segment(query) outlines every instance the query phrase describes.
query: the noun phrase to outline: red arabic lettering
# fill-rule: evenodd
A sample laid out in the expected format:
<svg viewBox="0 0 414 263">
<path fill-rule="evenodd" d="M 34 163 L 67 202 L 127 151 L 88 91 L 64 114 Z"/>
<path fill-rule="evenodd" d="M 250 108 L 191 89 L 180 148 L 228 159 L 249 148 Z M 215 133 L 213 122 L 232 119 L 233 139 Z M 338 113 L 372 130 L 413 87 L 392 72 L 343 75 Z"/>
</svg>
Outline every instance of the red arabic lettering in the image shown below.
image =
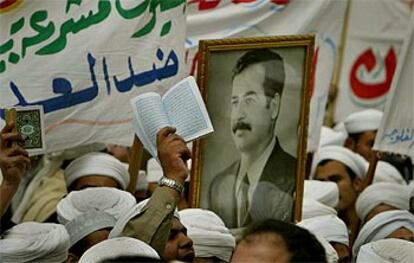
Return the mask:
<svg viewBox="0 0 414 263">
<path fill-rule="evenodd" d="M 198 10 L 204 10 L 213 9 L 219 5 L 220 1 L 221 0 L 192 0 L 188 2 L 188 5 L 196 3 L 198 3 Z"/>
<path fill-rule="evenodd" d="M 273 0 L 270 2 L 278 5 L 285 5 L 289 3 L 289 0 Z M 231 1 L 235 4 L 244 3 L 249 3 L 257 1 L 255 0 L 233 0 Z"/>
<path fill-rule="evenodd" d="M 319 46 L 314 53 L 312 61 L 312 76 L 310 84 L 310 88 L 309 93 L 310 91 L 310 97 L 312 97 L 314 91 L 316 78 L 316 72 L 318 60 Z"/>
<path fill-rule="evenodd" d="M 396 68 L 397 61 L 396 52 L 392 46 L 388 51 L 384 61 L 386 76 L 385 81 L 379 83 L 373 84 L 364 83 L 364 82 L 358 79 L 358 70 L 361 66 L 365 66 L 368 72 L 371 72 L 377 64 L 376 58 L 372 49 L 370 48 L 360 55 L 355 62 L 352 67 L 350 75 L 350 83 L 351 89 L 356 96 L 363 99 L 371 99 L 376 98 L 382 96 L 386 94 L 390 88 L 393 76 Z"/>
</svg>

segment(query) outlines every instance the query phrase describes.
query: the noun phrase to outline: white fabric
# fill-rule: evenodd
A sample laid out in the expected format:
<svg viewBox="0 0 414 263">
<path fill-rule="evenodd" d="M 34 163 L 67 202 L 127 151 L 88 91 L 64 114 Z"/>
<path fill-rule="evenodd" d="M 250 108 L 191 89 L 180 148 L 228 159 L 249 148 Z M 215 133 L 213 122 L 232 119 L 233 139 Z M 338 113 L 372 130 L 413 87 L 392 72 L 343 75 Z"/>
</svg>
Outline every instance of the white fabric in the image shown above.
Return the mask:
<svg viewBox="0 0 414 263">
<path fill-rule="evenodd" d="M 358 217 L 363 221 L 372 209 L 381 204 L 386 204 L 401 210 L 409 210 L 410 204 L 410 194 L 409 190 L 407 186 L 400 185 L 393 183 L 379 183 L 373 184 L 364 189 L 358 197 L 355 206 Z"/>
<path fill-rule="evenodd" d="M 334 215 L 325 215 L 306 219 L 301 221 L 297 225 L 302 227 L 324 238 L 329 242 L 333 242 L 343 244 L 349 247 L 349 238 L 348 231 L 347 227 L 343 221 Z"/>
<path fill-rule="evenodd" d="M 383 212 L 375 216 L 371 219 L 363 226 L 358 235 L 354 243 L 353 248 L 353 256 L 357 255 L 361 246 L 367 243 L 375 241 L 386 238 L 389 235 L 396 230 L 403 227 L 414 233 L 414 215 L 407 211 L 403 210 L 393 210 L 389 211 Z"/>
<path fill-rule="evenodd" d="M 324 126 L 321 129 L 320 139 L 319 143 L 319 147 L 322 147 L 330 145 L 344 146 L 345 141 L 347 137 L 347 134 L 339 131 L 336 131 L 328 127 Z"/>
<path fill-rule="evenodd" d="M 414 77 L 414 17 L 412 13 L 413 8 L 412 1 L 408 1 L 410 4 L 410 12 L 406 12 L 411 15 L 409 23 L 404 22 L 404 29 L 408 29 L 404 36 L 403 44 L 401 50 L 397 50 L 398 57 L 398 61 L 394 75 L 391 83 L 391 87 L 387 95 L 384 108 L 384 118 L 378 130 L 373 149 L 379 151 L 396 153 L 410 156 L 414 161 L 414 109 L 413 105 L 414 95 L 414 87 L 413 89 Z M 404 21 L 403 17 L 399 16 L 399 21 Z M 406 4 L 408 2 L 404 0 L 402 3 Z"/>
<path fill-rule="evenodd" d="M 179 212 L 182 224 L 187 228 L 187 235 L 192 239 L 196 257 L 203 258 L 216 257 L 226 262 L 230 262 L 230 259 L 236 244 L 235 239 L 231 234 L 228 228 L 225 226 L 223 221 L 212 211 L 201 209 L 186 209 Z"/>
<path fill-rule="evenodd" d="M 319 202 L 312 199 L 303 198 L 302 211 L 302 220 L 319 216 L 330 215 L 337 215 L 337 211 L 333 208 L 323 204 Z"/>
<path fill-rule="evenodd" d="M 69 246 L 69 235 L 63 225 L 57 224 L 46 223 L 26 222 L 15 226 L 5 232 L 0 240 L 0 261 L 3 263 L 13 262 L 14 263 L 34 262 L 39 263 L 61 263 L 65 261 L 67 257 Z"/>
<path fill-rule="evenodd" d="M 407 185 L 406 181 L 404 179 L 401 174 L 394 166 L 387 162 L 383 161 L 378 161 L 374 175 L 373 182 L 374 183 L 383 182 L 387 182 L 394 183 L 402 185 Z"/>
<path fill-rule="evenodd" d="M 408 186 L 410 190 L 410 197 L 414 197 L 414 180 L 413 180 L 409 182 Z"/>
<path fill-rule="evenodd" d="M 145 257 L 155 259 L 160 259 L 160 258 L 156 251 L 150 246 L 144 242 L 140 240 L 134 238 L 126 237 L 117 238 L 105 240 L 93 246 L 86 251 L 82 256 L 79 261 L 79 263 L 96 263 L 122 256 L 132 256 Z"/>
<path fill-rule="evenodd" d="M 90 175 L 97 175 L 106 176 L 112 178 L 118 182 L 121 187 L 125 190 L 129 183 L 129 175 L 128 171 L 122 163 L 117 159 L 111 155 L 104 153 L 97 152 L 93 152 L 82 156 L 72 161 L 64 171 L 66 183 L 68 187 L 76 180 L 82 177 Z"/>
<path fill-rule="evenodd" d="M 64 224 L 70 236 L 70 248 L 79 241 L 90 234 L 96 231 L 109 228 L 112 229 L 116 222 L 115 217 L 105 212 L 97 211 L 90 211 L 92 212 L 87 212 L 78 216 L 66 224 Z"/>
<path fill-rule="evenodd" d="M 149 183 L 147 177 L 147 173 L 143 170 L 139 170 L 138 174 L 137 183 L 136 181 L 135 191 L 144 191 L 148 190 L 148 187 Z M 129 170 L 129 164 L 127 163 L 122 162 L 122 163 L 128 172 Z"/>
<path fill-rule="evenodd" d="M 150 199 L 151 198 L 149 198 L 140 202 L 134 206 L 125 213 L 120 216 L 117 221 L 115 225 L 111 231 L 108 238 L 113 238 L 120 237 L 125 227 L 129 221 L 140 214 L 143 209 L 148 203 Z M 180 216 L 178 212 L 177 207 L 174 212 L 174 217 L 175 217 L 180 220 Z"/>
<path fill-rule="evenodd" d="M 367 131 L 378 130 L 380 125 L 383 114 L 381 111 L 373 109 L 368 109 L 362 111 L 351 113 L 346 119 L 345 117 L 344 123 L 346 130 L 348 134 L 354 134 L 363 132 Z"/>
<path fill-rule="evenodd" d="M 388 239 L 380 240 L 363 245 L 360 249 L 357 258 L 356 262 L 359 263 L 373 262 L 378 263 L 391 263 L 395 262 L 402 263 L 412 263 L 414 258 L 414 243 L 400 239 L 390 238 Z"/>
<path fill-rule="evenodd" d="M 355 153 L 344 147 L 336 146 L 326 146 L 319 149 L 315 154 L 313 158 L 312 166 L 311 171 L 311 178 L 313 178 L 318 164 L 325 160 L 334 160 L 339 162 L 343 164 L 349 168 L 360 178 L 364 180 L 368 168 L 368 164 L 363 157 L 356 153 Z"/>
<path fill-rule="evenodd" d="M 336 183 L 327 181 L 325 182 L 314 180 L 304 180 L 304 198 L 313 199 L 333 208 L 337 206 L 339 202 L 339 192 L 338 187 Z"/>
<path fill-rule="evenodd" d="M 132 209 L 136 202 L 135 197 L 128 192 L 109 187 L 91 187 L 93 188 L 88 188 L 78 191 L 72 191 L 63 199 L 57 204 L 57 215 L 60 223 L 65 224 L 82 214 L 92 211 L 100 211 L 105 212 L 113 216 L 117 219 Z"/>
</svg>

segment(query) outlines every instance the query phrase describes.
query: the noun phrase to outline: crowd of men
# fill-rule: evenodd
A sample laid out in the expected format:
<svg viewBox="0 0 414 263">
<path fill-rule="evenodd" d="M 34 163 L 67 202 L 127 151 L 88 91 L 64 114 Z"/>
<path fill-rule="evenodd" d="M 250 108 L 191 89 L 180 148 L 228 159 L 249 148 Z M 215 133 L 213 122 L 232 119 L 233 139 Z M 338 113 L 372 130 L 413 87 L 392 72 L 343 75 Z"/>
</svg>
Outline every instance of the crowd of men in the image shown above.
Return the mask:
<svg viewBox="0 0 414 263">
<path fill-rule="evenodd" d="M 382 112 L 371 110 L 351 114 L 342 124 L 332 129 L 324 127 L 321 134 L 320 148 L 314 154 L 310 173 L 305 181 L 301 221 L 296 224 L 271 218 L 254 222 L 244 229 L 241 236 L 236 236 L 216 213 L 204 209 L 186 208 L 183 186 L 189 175 L 188 161 L 192 153 L 182 138 L 176 134 L 174 128 L 164 127 L 157 135 L 158 161 L 150 159 L 146 171 L 140 171 L 136 192 L 132 193 L 126 191 L 130 179 L 128 171 L 128 148 L 96 145 L 61 154 L 29 157 L 25 150 L 13 142 L 22 140 L 22 134 L 12 131 L 14 122 L 7 123 L 1 132 L 0 140 L 0 163 L 2 178 L 0 189 L 1 234 L 0 245 L 0 262 L 7 262 L 203 262 L 410 262 L 414 257 L 414 231 L 412 167 L 401 157 L 390 156 L 387 161 L 379 161 L 371 184 L 365 184 L 370 160 L 375 157 L 371 148 L 382 116 Z"/>
</svg>

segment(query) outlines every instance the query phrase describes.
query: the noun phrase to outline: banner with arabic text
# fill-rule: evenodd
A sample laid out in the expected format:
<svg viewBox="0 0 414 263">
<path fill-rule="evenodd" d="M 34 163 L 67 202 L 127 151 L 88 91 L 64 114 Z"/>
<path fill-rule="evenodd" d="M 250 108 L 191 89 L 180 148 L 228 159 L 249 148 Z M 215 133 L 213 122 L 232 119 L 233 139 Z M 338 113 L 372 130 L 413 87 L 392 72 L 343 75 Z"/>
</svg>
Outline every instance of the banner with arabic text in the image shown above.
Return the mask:
<svg viewBox="0 0 414 263">
<path fill-rule="evenodd" d="M 47 152 L 56 151 L 80 145 L 98 142 L 132 145 L 133 135 L 131 123 L 132 114 L 129 101 L 143 87 L 159 86 L 167 89 L 186 75 L 184 64 L 185 16 L 186 0 L 151 1 L 105 0 L 94 1 L 78 0 L 53 1 L 0 0 L 0 108 L 31 105 L 42 105 L 45 111 L 46 141 Z M 1 120 L 5 117 L 3 109 L 0 113 Z"/>
<path fill-rule="evenodd" d="M 388 1 L 390 0 L 352 0 L 349 18 L 348 31 L 347 37 L 345 41 L 345 47 L 344 56 L 335 108 L 335 122 L 341 121 L 351 113 L 369 108 L 375 108 L 383 110 L 387 95 L 391 85 L 398 61 L 401 58 L 400 53 L 402 42 L 407 31 L 410 15 L 412 13 L 414 6 L 410 1 L 402 0 Z"/>
<path fill-rule="evenodd" d="M 414 78 L 414 16 L 412 16 L 409 32 L 403 44 L 401 58 L 396 70 L 395 77 L 393 81 L 390 93 L 385 106 L 385 114 L 377 134 L 374 149 L 386 152 L 391 152 L 408 155 L 414 160 L 414 109 L 413 105 L 414 97 L 414 87 L 413 89 Z"/>
</svg>

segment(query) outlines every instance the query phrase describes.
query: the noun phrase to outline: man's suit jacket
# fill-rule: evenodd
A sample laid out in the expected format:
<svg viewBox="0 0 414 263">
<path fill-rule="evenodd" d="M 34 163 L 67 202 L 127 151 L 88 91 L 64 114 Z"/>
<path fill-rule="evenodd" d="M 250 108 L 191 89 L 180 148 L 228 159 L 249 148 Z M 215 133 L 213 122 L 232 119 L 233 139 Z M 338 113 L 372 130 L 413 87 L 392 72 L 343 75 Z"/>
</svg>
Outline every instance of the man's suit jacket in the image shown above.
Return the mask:
<svg viewBox="0 0 414 263">
<path fill-rule="evenodd" d="M 237 206 L 235 194 L 236 182 L 238 172 L 240 165 L 240 160 L 233 163 L 223 171 L 216 175 L 211 184 L 209 195 L 209 209 L 218 214 L 229 228 L 240 227 L 247 225 L 252 221 L 256 221 L 271 218 L 277 219 L 290 222 L 293 209 L 293 193 L 295 189 L 296 165 L 296 158 L 288 154 L 281 148 L 277 139 L 276 140 L 275 146 L 264 168 L 258 184 L 254 191 L 252 199 L 248 209 L 249 216 L 242 225 L 238 225 L 237 220 Z"/>
</svg>

